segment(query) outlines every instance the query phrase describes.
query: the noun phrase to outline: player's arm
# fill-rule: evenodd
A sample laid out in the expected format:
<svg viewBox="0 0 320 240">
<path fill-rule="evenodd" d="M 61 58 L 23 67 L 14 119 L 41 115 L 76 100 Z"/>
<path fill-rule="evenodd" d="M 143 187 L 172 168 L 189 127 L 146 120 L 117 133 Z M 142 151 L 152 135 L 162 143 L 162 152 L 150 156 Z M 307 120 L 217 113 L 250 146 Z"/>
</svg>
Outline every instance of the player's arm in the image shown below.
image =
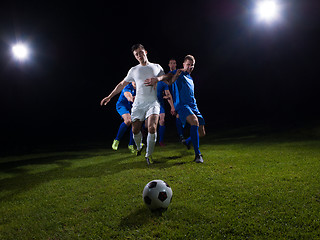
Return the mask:
<svg viewBox="0 0 320 240">
<path fill-rule="evenodd" d="M 158 77 L 158 81 L 162 81 L 166 83 L 167 85 L 171 85 L 172 83 L 172 79 L 174 75 L 170 72 L 166 74 Z"/>
<path fill-rule="evenodd" d="M 172 116 L 173 114 L 173 117 L 176 113 L 175 112 L 175 108 L 173 103 L 173 99 L 171 94 L 169 90 L 165 90 L 164 93 L 165 91 L 166 98 L 171 108 L 170 112 Z"/>
<path fill-rule="evenodd" d="M 170 85 L 174 83 L 178 78 L 182 72 L 183 70 L 184 69 L 179 69 L 177 70 L 176 71 L 176 72 L 171 79 L 171 84 Z"/>
<path fill-rule="evenodd" d="M 166 84 L 171 85 L 170 83 L 171 81 L 171 77 L 172 79 L 173 75 L 172 73 L 169 73 L 162 75 L 158 77 L 154 77 L 146 79 L 144 83 L 146 87 L 147 86 L 156 86 L 156 84 L 160 81 L 164 81 Z"/>
<path fill-rule="evenodd" d="M 148 86 L 154 86 L 160 81 L 164 81 L 166 84 L 171 85 L 177 80 L 180 75 L 182 71 L 182 69 L 178 69 L 175 74 L 174 74 L 170 72 L 164 75 L 157 77 L 149 78 L 145 80 L 145 85 Z"/>
<path fill-rule="evenodd" d="M 122 80 L 114 89 L 109 95 L 101 100 L 100 104 L 101 106 L 103 105 L 107 105 L 110 100 L 116 95 L 120 93 L 123 89 L 123 88 L 129 84 L 130 83 L 124 80 Z"/>
</svg>

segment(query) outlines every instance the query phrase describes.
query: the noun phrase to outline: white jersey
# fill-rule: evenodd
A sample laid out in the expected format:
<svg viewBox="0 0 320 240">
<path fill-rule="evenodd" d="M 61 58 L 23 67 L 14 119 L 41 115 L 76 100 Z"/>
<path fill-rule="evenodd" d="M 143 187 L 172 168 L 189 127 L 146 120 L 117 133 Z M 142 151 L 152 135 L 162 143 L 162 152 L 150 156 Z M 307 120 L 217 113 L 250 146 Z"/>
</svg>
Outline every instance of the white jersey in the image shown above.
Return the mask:
<svg viewBox="0 0 320 240">
<path fill-rule="evenodd" d="M 158 64 L 152 63 L 148 63 L 145 67 L 140 64 L 131 68 L 128 73 L 124 80 L 128 82 L 133 82 L 133 80 L 136 84 L 136 96 L 134 101 L 133 106 L 136 106 L 141 104 L 148 103 L 157 102 L 157 92 L 155 88 L 154 90 L 154 86 L 145 86 L 144 82 L 145 82 L 146 79 L 159 76 L 164 75 L 164 72 L 162 67 Z"/>
</svg>

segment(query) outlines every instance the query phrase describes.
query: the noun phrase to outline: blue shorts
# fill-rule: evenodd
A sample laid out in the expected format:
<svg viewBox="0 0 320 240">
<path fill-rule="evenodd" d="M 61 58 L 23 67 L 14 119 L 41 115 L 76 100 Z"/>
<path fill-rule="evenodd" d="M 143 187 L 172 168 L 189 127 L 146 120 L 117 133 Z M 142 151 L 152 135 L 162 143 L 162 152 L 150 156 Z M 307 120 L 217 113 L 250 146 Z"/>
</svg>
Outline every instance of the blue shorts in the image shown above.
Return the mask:
<svg viewBox="0 0 320 240">
<path fill-rule="evenodd" d="M 191 107 L 187 105 L 184 105 L 178 109 L 177 112 L 182 123 L 183 127 L 184 127 L 187 121 L 186 119 L 189 115 L 193 115 L 194 114 L 198 118 L 199 124 L 200 125 L 205 125 L 205 122 L 203 117 L 197 108 L 189 108 Z"/>
<path fill-rule="evenodd" d="M 131 114 L 131 109 L 123 105 L 117 104 L 116 107 L 116 109 L 120 116 L 122 117 L 122 115 L 127 113 Z"/>
</svg>

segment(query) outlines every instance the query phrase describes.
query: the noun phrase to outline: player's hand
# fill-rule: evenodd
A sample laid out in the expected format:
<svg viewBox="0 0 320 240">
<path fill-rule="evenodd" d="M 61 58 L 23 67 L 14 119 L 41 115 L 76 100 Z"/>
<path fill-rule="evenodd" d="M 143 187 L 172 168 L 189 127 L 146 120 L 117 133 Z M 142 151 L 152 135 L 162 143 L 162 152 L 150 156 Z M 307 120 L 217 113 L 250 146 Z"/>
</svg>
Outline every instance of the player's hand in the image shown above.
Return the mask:
<svg viewBox="0 0 320 240">
<path fill-rule="evenodd" d="M 172 80 L 170 81 L 175 82 L 176 81 L 183 71 L 183 69 L 178 69 L 174 75 L 173 76 Z"/>
<path fill-rule="evenodd" d="M 180 76 L 180 75 L 183 71 L 183 69 L 178 69 L 175 74 L 175 76 L 178 76 L 176 77 Z"/>
<path fill-rule="evenodd" d="M 110 97 L 106 97 L 102 99 L 100 103 L 101 106 L 109 104 L 107 103 L 112 99 Z"/>
<path fill-rule="evenodd" d="M 156 77 L 152 77 L 154 78 L 149 78 L 145 80 L 144 84 L 146 85 L 144 86 L 155 86 L 157 84 L 158 80 Z"/>
<path fill-rule="evenodd" d="M 176 116 L 176 113 L 175 108 L 171 108 L 170 112 L 172 116 Z"/>
<path fill-rule="evenodd" d="M 171 100 L 171 97 L 167 95 L 165 95 L 164 94 L 163 99 L 170 100 Z"/>
</svg>

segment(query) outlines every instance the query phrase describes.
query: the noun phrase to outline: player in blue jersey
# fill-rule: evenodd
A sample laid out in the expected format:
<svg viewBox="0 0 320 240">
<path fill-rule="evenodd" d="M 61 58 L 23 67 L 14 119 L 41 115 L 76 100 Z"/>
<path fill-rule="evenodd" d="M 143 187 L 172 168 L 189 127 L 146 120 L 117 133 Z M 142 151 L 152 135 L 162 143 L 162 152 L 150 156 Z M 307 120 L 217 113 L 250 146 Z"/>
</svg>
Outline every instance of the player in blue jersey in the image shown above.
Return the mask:
<svg viewBox="0 0 320 240">
<path fill-rule="evenodd" d="M 187 121 L 190 125 L 190 138 L 185 141 L 185 143 L 188 147 L 192 142 L 194 148 L 195 156 L 194 162 L 199 163 L 203 163 L 203 158 L 200 151 L 199 146 L 199 137 L 205 136 L 205 130 L 204 126 L 205 122 L 197 106 L 196 101 L 194 94 L 194 83 L 192 77 L 190 75 L 194 68 L 195 62 L 195 58 L 191 55 L 187 55 L 184 59 L 183 65 L 183 69 L 179 69 L 165 75 L 159 77 L 155 77 L 149 78 L 145 80 L 145 85 L 148 86 L 155 85 L 159 81 L 165 81 L 170 85 L 175 82 L 179 95 L 176 99 L 176 110 L 179 115 L 180 119 L 183 125 L 185 125 Z"/>
<path fill-rule="evenodd" d="M 116 151 L 118 149 L 119 143 L 125 133 L 130 126 L 132 122 L 131 121 L 131 112 L 132 104 L 134 100 L 136 93 L 136 87 L 135 82 L 133 82 L 129 84 L 122 90 L 120 95 L 116 104 L 116 108 L 118 113 L 122 117 L 123 121 L 120 125 L 118 131 L 117 135 L 113 142 L 112 147 L 112 149 Z M 128 149 L 133 153 L 135 153 L 133 135 L 131 127 L 130 129 L 130 140 L 128 145 Z"/>
<path fill-rule="evenodd" d="M 181 142 L 184 140 L 183 129 L 182 123 L 179 117 L 179 114 L 175 114 L 176 118 L 176 126 L 178 135 Z M 176 107 L 176 98 L 178 97 L 178 93 L 177 88 L 175 83 L 173 83 L 173 84 L 169 86 L 169 89 L 173 99 L 174 107 Z M 176 70 L 176 68 L 177 64 L 175 59 L 171 58 L 169 61 L 169 64 L 168 64 L 170 71 L 171 72 L 175 70 Z"/>
<path fill-rule="evenodd" d="M 160 81 L 162 82 L 158 82 L 157 87 L 157 94 L 158 100 L 160 104 L 159 124 L 159 145 L 161 146 L 165 146 L 164 144 L 165 124 L 165 112 L 164 99 L 166 99 L 168 101 L 171 108 L 170 112 L 171 112 L 172 115 L 175 115 L 175 110 L 171 94 L 169 90 L 169 86 L 164 82 Z"/>
</svg>

